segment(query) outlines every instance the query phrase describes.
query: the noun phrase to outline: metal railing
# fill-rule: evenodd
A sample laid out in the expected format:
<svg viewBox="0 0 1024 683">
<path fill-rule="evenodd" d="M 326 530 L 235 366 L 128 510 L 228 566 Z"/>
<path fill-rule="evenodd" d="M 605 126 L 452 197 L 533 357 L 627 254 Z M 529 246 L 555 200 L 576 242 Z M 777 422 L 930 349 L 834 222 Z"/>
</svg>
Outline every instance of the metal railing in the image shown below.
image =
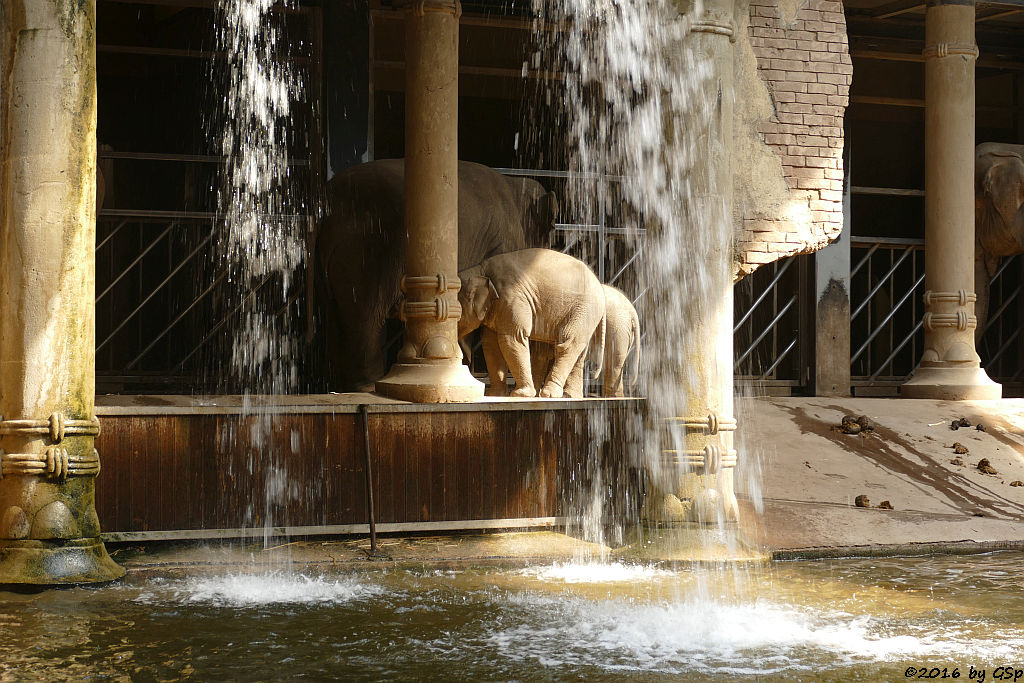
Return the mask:
<svg viewBox="0 0 1024 683">
<path fill-rule="evenodd" d="M 1004 385 L 1004 395 L 1020 395 L 1024 381 L 1024 336 L 1021 331 L 1024 324 L 1024 297 L 1021 292 L 1024 287 L 1024 255 L 1017 255 L 1003 259 L 990 281 L 987 319 L 982 324 L 982 330 L 978 338 L 978 351 L 985 369 L 992 378 Z"/>
<path fill-rule="evenodd" d="M 861 238 L 854 236 L 851 241 L 851 271 L 850 280 L 851 314 L 851 380 L 854 386 L 904 382 L 919 364 L 923 344 L 924 240 L 893 238 Z"/>
<path fill-rule="evenodd" d="M 807 325 L 803 324 L 806 313 L 803 298 L 807 282 L 807 257 L 795 256 L 764 265 L 735 285 L 734 342 L 735 355 L 734 370 L 737 380 L 794 388 L 804 386 L 807 380 L 806 341 L 804 337 Z"/>
</svg>

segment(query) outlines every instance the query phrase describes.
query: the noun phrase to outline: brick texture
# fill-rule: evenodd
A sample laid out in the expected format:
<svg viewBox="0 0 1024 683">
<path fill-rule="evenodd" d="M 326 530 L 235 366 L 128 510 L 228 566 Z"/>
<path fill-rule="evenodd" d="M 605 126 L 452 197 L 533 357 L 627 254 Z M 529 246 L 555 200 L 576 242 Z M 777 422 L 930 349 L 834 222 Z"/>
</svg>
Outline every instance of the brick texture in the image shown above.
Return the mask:
<svg viewBox="0 0 1024 683">
<path fill-rule="evenodd" d="M 842 3 L 837 0 L 809 0 L 791 16 L 782 16 L 778 0 L 752 0 L 749 9 L 748 37 L 758 64 L 758 72 L 772 99 L 775 112 L 771 118 L 761 122 L 758 132 L 762 140 L 780 159 L 785 178 L 800 215 L 787 217 L 744 217 L 742 230 L 736 246 L 738 278 L 748 274 L 761 265 L 794 254 L 815 251 L 837 237 L 842 229 L 843 141 L 843 116 L 847 106 L 852 70 Z"/>
</svg>

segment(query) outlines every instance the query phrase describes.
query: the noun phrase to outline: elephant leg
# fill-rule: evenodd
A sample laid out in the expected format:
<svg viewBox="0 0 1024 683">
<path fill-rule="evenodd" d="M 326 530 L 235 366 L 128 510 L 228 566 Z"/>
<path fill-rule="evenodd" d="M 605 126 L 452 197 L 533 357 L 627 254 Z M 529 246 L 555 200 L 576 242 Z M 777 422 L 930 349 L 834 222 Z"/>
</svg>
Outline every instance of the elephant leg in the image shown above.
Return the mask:
<svg viewBox="0 0 1024 683">
<path fill-rule="evenodd" d="M 565 383 L 574 367 L 586 351 L 586 341 L 581 343 L 575 339 L 570 341 L 559 343 L 555 348 L 555 358 L 549 375 L 539 395 L 545 398 L 559 398 L 563 396 Z"/>
<path fill-rule="evenodd" d="M 552 348 L 549 344 L 531 341 L 530 345 L 531 359 L 531 371 L 534 387 L 542 387 L 548 375 L 553 358 Z"/>
<path fill-rule="evenodd" d="M 498 342 L 498 338 L 495 332 L 488 328 L 481 328 L 481 339 L 484 356 L 490 381 L 490 385 L 485 393 L 489 396 L 508 396 L 508 390 L 506 381 L 507 373 L 507 366 Z"/>
<path fill-rule="evenodd" d="M 516 381 L 516 387 L 510 394 L 514 397 L 536 397 L 536 389 L 533 384 L 530 360 L 529 338 L 522 334 L 516 335 L 496 335 L 501 353 L 505 360 Z"/>
<path fill-rule="evenodd" d="M 623 378 L 623 369 L 628 354 L 614 353 L 616 354 L 606 355 L 602 393 L 606 397 L 624 397 Z"/>
<path fill-rule="evenodd" d="M 584 353 L 579 358 L 573 367 L 566 381 L 563 394 L 565 398 L 573 398 L 575 399 L 584 398 L 584 367 L 586 359 L 586 354 Z"/>
</svg>

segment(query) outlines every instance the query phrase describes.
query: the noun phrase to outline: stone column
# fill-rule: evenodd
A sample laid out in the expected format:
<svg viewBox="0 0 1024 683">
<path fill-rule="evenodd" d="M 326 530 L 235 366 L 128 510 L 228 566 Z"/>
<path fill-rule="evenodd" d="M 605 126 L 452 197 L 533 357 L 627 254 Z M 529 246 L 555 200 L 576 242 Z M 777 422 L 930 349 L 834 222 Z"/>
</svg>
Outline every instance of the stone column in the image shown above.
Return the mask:
<svg viewBox="0 0 1024 683">
<path fill-rule="evenodd" d="M 686 521 L 712 525 L 738 521 L 738 505 L 734 490 L 734 475 L 737 459 L 733 436 L 737 426 L 734 410 L 733 280 L 734 272 L 733 244 L 734 240 L 732 145 L 734 94 L 734 59 L 733 36 L 735 29 L 733 0 L 709 0 L 692 24 L 689 39 L 699 54 L 710 61 L 715 76 L 709 80 L 704 102 L 714 102 L 705 144 L 701 145 L 692 178 L 702 208 L 697 212 L 705 222 L 699 229 L 714 231 L 716 250 L 706 258 L 708 285 L 713 294 L 705 310 L 687 323 L 692 327 L 684 342 L 681 381 L 687 387 L 686 416 L 669 418 L 668 442 L 662 456 L 663 469 L 681 472 L 676 490 L 653 497 L 654 509 L 648 508 L 648 519 L 660 522 Z"/>
<path fill-rule="evenodd" d="M 975 62 L 979 53 L 975 41 L 975 8 L 973 0 L 929 0 L 926 15 L 924 59 L 925 63 L 925 240 L 926 244 L 925 343 L 920 368 L 901 390 L 904 397 L 953 400 L 1001 398 L 1001 387 L 993 382 L 981 367 L 975 348 L 974 331 L 977 325 L 974 308 L 977 297 L 974 288 L 974 226 Z"/>
<path fill-rule="evenodd" d="M 95 0 L 0 0 L 0 291 L 0 584 L 56 585 L 111 581 L 125 572 L 109 558 L 99 538 L 100 528 L 94 502 L 94 484 L 101 465 L 93 443 L 100 430 L 94 411 L 94 292 L 96 121 Z"/>
<path fill-rule="evenodd" d="M 460 287 L 458 276 L 458 18 L 462 11 L 458 0 L 407 0 L 405 56 L 406 66 L 405 222 L 407 235 L 406 272 L 401 284 L 405 297 L 401 313 L 405 323 L 405 343 L 388 375 L 375 384 L 377 392 L 393 398 L 418 402 L 471 402 L 483 397 L 483 384 L 474 379 L 463 362 L 457 336 L 457 324 L 462 312 L 456 296 Z"/>
</svg>

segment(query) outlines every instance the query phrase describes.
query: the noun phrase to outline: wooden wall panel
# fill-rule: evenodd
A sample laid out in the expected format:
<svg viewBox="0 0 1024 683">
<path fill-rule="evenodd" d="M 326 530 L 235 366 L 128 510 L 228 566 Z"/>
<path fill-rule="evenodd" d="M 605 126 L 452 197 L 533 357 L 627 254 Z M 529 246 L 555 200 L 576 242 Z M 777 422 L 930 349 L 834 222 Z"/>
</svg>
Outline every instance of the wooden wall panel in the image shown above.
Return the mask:
<svg viewBox="0 0 1024 683">
<path fill-rule="evenodd" d="M 96 441 L 104 467 L 97 481 L 97 508 L 104 531 L 115 532 L 260 527 L 267 515 L 267 478 L 274 470 L 285 473 L 286 503 L 269 507 L 274 524 L 293 526 L 363 524 L 367 521 L 362 414 L 350 411 L 275 415 L 269 434 L 260 429 L 259 418 L 225 414 L 101 415 L 103 433 Z M 627 439 L 618 436 L 602 446 L 591 444 L 588 411 L 594 408 L 445 410 L 436 407 L 426 410 L 371 411 L 369 418 L 374 475 L 373 482 L 377 523 L 551 517 L 565 514 L 565 497 L 592 478 L 596 467 L 612 476 L 623 476 L 623 450 L 630 447 Z M 625 403 L 602 406 L 612 433 L 624 430 L 634 405 Z M 617 463 L 615 473 L 608 469 L 609 458 Z"/>
</svg>

